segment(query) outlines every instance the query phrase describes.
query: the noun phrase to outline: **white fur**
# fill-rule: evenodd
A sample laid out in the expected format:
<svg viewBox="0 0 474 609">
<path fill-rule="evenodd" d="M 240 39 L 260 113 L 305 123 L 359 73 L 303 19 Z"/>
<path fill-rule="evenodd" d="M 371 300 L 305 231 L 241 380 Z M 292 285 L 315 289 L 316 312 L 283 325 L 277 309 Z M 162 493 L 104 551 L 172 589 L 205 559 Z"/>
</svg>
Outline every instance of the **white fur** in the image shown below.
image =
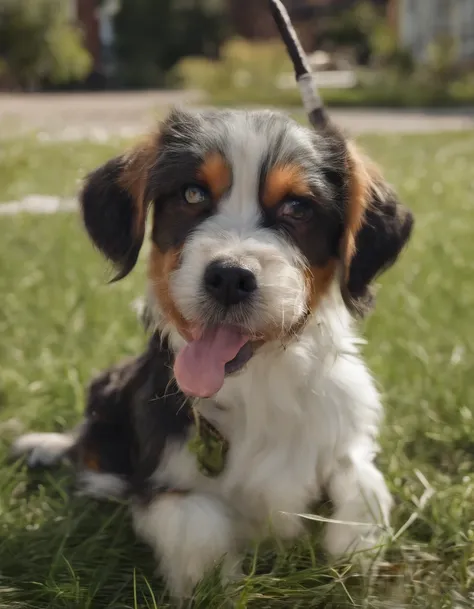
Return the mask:
<svg viewBox="0 0 474 609">
<path fill-rule="evenodd" d="M 387 529 L 391 500 L 382 476 L 372 463 L 376 448 L 375 438 L 382 413 L 379 397 L 373 381 L 359 354 L 349 315 L 343 304 L 336 282 L 300 336 L 283 348 L 277 341 L 265 345 L 239 374 L 228 377 L 215 399 L 198 401 L 197 408 L 229 439 L 230 451 L 224 472 L 216 479 L 200 477 L 185 444 L 171 446 L 156 475 L 158 479 L 175 480 L 193 491 L 185 498 L 173 495 L 156 498 L 149 507 L 136 510 L 134 520 L 137 531 L 155 550 L 172 589 L 178 595 L 189 594 L 211 565 L 226 557 L 222 577 L 229 578 L 228 564 L 235 566 L 236 552 L 251 540 L 271 534 L 290 539 L 302 533 L 304 520 L 295 514 L 306 513 L 326 489 L 335 506 L 334 521 L 326 526 L 325 546 L 334 556 L 363 551 L 359 558 L 366 565 L 373 557 L 364 551 L 377 548 Z M 173 330 L 170 337 L 177 346 L 182 341 Z"/>
<path fill-rule="evenodd" d="M 78 494 L 92 497 L 98 499 L 121 498 L 127 489 L 127 483 L 119 476 L 113 474 L 88 470 L 85 470 L 79 473 L 78 478 L 79 491 Z"/>
<path fill-rule="evenodd" d="M 11 457 L 16 458 L 27 455 L 27 463 L 29 467 L 51 467 L 67 456 L 68 452 L 74 445 L 76 439 L 73 433 L 40 433 L 35 432 L 20 436 L 13 444 L 11 450 Z M 127 488 L 126 482 L 119 476 L 107 473 L 85 470 L 78 473 L 79 494 L 85 495 L 96 498 L 117 498 L 123 496 Z"/>
<path fill-rule="evenodd" d="M 226 556 L 228 567 L 232 567 L 239 563 L 237 558 L 232 566 L 231 558 L 235 552 L 234 524 L 228 507 L 216 497 L 204 495 L 196 492 L 188 495 L 166 494 L 154 500 L 149 507 L 135 507 L 133 512 L 135 529 L 138 535 L 151 545 L 159 562 L 161 572 L 166 577 L 170 591 L 175 596 L 180 597 L 189 596 L 201 578 Z"/>
<path fill-rule="evenodd" d="M 196 319 L 202 314 L 206 296 L 200 293 L 202 276 L 207 265 L 217 257 L 233 261 L 252 271 L 256 275 L 259 285 L 259 293 L 258 298 L 247 311 L 245 316 L 250 330 L 257 335 L 270 329 L 274 333 L 287 331 L 303 315 L 306 305 L 306 290 L 303 271 L 305 265 L 296 249 L 276 234 L 242 225 L 238 229 L 232 216 L 218 214 L 202 224 L 189 240 L 183 252 L 183 263 L 173 274 L 171 280 L 171 293 L 187 319 Z"/>
</svg>

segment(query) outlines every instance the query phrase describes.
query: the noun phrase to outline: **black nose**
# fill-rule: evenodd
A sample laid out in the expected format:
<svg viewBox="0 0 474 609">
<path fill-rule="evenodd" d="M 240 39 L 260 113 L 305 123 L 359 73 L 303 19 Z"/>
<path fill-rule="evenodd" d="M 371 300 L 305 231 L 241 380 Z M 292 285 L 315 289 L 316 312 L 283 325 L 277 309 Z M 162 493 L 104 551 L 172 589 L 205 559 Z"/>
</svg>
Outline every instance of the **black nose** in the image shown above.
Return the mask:
<svg viewBox="0 0 474 609">
<path fill-rule="evenodd" d="M 233 264 L 220 261 L 214 261 L 208 265 L 204 275 L 204 284 L 207 291 L 216 300 L 225 306 L 231 306 L 242 302 L 248 298 L 257 288 L 257 283 L 255 275 L 249 270 Z"/>
</svg>

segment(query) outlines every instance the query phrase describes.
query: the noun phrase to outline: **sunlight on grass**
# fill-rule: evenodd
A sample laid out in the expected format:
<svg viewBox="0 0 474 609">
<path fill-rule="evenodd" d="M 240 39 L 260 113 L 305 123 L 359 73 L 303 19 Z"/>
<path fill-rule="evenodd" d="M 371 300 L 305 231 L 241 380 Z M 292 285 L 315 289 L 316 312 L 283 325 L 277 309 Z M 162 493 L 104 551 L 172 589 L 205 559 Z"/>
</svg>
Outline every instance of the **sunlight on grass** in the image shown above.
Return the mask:
<svg viewBox="0 0 474 609">
<path fill-rule="evenodd" d="M 89 171 L 109 158 L 124 145 L 118 138 L 112 139 L 107 143 L 95 144 L 85 141 L 65 143 L 53 142 L 43 143 L 32 135 L 31 137 L 2 140 L 0 144 L 0 203 L 20 199 L 30 194 L 53 195 L 68 197 L 74 195 L 82 177 Z"/>
<path fill-rule="evenodd" d="M 379 576 L 368 582 L 343 566 L 335 570 L 326 564 L 317 545 L 306 540 L 283 550 L 265 546 L 248 555 L 245 579 L 223 592 L 214 573 L 197 588 L 194 607 L 202 609 L 225 607 L 231 599 L 237 608 L 367 607 L 440 609 L 446 607 L 471 607 L 474 603 L 474 391 L 473 379 L 474 311 L 474 133 L 440 135 L 369 137 L 360 142 L 378 162 L 417 216 L 413 240 L 398 265 L 382 278 L 376 311 L 365 324 L 366 356 L 383 392 L 387 415 L 381 438 L 382 450 L 378 460 L 397 502 L 392 521 L 393 534 Z M 118 285 L 106 286 L 110 270 L 90 244 L 75 213 L 48 217 L 25 216 L 0 217 L 0 292 L 3 296 L 0 311 L 0 445 L 2 461 L 0 493 L 0 607 L 68 608 L 167 607 L 150 552 L 134 538 L 125 506 L 69 498 L 72 481 L 68 471 L 27 474 L 21 466 L 5 462 L 7 447 L 20 422 L 28 428 L 63 429 L 79 421 L 83 407 L 85 386 L 94 372 L 142 348 L 145 339 L 130 306 L 145 284 L 143 266 Z M 72 196 L 82 174 L 121 149 L 121 144 L 43 144 L 30 139 L 3 143 L 0 155 L 0 202 L 34 193 Z M 314 522 L 316 539 L 322 524 Z"/>
</svg>

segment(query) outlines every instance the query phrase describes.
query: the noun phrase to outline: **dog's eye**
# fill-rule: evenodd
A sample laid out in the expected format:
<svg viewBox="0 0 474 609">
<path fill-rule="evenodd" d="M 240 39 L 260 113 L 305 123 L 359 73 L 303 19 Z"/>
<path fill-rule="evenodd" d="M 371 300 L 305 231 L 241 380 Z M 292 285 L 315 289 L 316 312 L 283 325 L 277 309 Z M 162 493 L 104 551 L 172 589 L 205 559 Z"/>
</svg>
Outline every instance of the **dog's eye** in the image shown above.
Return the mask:
<svg viewBox="0 0 474 609">
<path fill-rule="evenodd" d="M 191 205 L 203 204 L 209 202 L 210 197 L 207 191 L 202 187 L 198 185 L 189 185 L 184 188 L 183 193 L 184 198 L 187 203 Z"/>
<path fill-rule="evenodd" d="M 307 201 L 303 200 L 292 199 L 283 202 L 280 207 L 279 212 L 279 216 L 285 219 L 289 219 L 299 221 L 303 221 L 307 220 L 312 216 L 313 212 L 312 205 Z"/>
</svg>

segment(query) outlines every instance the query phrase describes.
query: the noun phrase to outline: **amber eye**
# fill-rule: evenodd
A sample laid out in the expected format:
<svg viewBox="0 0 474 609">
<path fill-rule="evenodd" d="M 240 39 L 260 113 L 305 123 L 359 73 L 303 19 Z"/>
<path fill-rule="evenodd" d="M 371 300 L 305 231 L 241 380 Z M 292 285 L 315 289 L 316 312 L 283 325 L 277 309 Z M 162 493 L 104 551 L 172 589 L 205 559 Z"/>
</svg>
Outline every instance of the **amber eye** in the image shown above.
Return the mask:
<svg viewBox="0 0 474 609">
<path fill-rule="evenodd" d="M 283 202 L 279 208 L 278 215 L 284 219 L 289 219 L 299 221 L 304 221 L 310 219 L 313 213 L 312 204 L 308 201 L 295 199 L 291 199 Z"/>
<path fill-rule="evenodd" d="M 186 202 L 191 205 L 204 204 L 209 202 L 210 198 L 208 193 L 205 188 L 198 185 L 187 185 L 183 190 L 183 196 Z"/>
</svg>

